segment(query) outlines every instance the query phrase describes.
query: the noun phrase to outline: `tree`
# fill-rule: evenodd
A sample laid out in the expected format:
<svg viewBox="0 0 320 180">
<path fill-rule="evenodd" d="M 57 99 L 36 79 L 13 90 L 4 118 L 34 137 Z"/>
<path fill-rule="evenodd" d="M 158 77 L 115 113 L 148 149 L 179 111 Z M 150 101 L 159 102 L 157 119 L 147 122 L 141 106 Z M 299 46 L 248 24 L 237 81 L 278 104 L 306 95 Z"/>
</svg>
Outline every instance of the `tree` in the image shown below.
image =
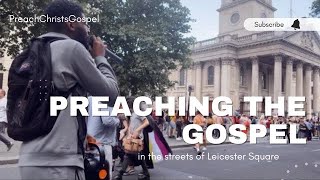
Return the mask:
<svg viewBox="0 0 320 180">
<path fill-rule="evenodd" d="M 314 2 L 313 2 L 311 7 L 311 11 L 310 15 L 313 17 L 320 17 L 319 13 L 320 15 L 320 0 L 314 0 Z"/>
<path fill-rule="evenodd" d="M 128 95 L 130 91 L 132 95 L 147 95 L 152 97 L 163 94 L 168 88 L 173 86 L 174 82 L 171 82 L 168 77 L 170 71 L 176 69 L 178 64 L 184 67 L 189 66 L 190 62 L 189 56 L 191 52 L 190 47 L 194 40 L 193 38 L 183 36 L 190 31 L 190 26 L 188 23 L 193 20 L 189 16 L 189 10 L 181 5 L 180 1 L 174 0 L 78 0 L 87 11 L 87 16 L 92 17 L 99 17 L 100 23 L 89 23 L 91 32 L 100 36 L 108 45 L 108 47 L 118 55 L 123 58 L 124 63 L 120 65 L 110 61 L 115 70 L 119 83 L 120 90 L 122 95 Z M 33 23 L 9 22 L 9 14 L 13 15 L 17 17 L 28 17 L 41 14 L 50 0 L 35 0 L 28 2 L 21 0 L 4 1 L 0 0 L 0 15 L 1 19 L 0 34 L 0 52 L 6 51 L 8 55 L 16 55 L 27 43 L 30 38 L 45 33 L 44 23 Z"/>
</svg>

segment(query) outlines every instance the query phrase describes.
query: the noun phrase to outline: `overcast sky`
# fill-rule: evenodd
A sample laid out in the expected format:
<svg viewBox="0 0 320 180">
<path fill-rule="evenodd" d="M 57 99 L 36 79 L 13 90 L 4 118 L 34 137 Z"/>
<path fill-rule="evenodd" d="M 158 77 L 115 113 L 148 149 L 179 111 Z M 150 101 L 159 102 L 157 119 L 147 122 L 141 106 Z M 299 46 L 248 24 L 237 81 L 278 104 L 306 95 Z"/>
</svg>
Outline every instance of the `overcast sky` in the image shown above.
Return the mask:
<svg viewBox="0 0 320 180">
<path fill-rule="evenodd" d="M 183 5 L 190 9 L 191 14 L 191 18 L 195 19 L 197 21 L 191 24 L 192 28 L 191 35 L 197 38 L 198 41 L 213 38 L 217 36 L 218 32 L 218 27 L 219 21 L 217 9 L 221 6 L 221 0 L 181 0 Z M 310 9 L 313 0 L 293 0 L 293 17 L 309 17 Z M 290 0 L 273 0 L 273 5 L 277 10 L 275 13 L 275 17 L 280 18 L 290 17 Z"/>
</svg>

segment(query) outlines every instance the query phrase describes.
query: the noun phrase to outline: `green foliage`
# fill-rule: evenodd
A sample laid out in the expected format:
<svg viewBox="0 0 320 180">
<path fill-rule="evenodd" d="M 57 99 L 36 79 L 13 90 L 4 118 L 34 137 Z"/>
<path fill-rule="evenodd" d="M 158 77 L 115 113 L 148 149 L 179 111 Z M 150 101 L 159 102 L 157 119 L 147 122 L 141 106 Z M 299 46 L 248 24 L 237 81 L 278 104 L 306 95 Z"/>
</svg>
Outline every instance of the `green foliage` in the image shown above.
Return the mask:
<svg viewBox="0 0 320 180">
<path fill-rule="evenodd" d="M 313 17 L 320 17 L 320 0 L 314 0 L 314 2 L 313 2 L 311 7 L 311 11 L 310 15 Z"/>
<path fill-rule="evenodd" d="M 187 67 L 190 63 L 189 55 L 191 54 L 190 47 L 194 39 L 183 36 L 190 31 L 190 27 L 188 23 L 193 20 L 189 18 L 189 10 L 181 5 L 180 1 L 176 0 L 79 0 L 87 12 L 86 15 L 90 17 L 99 17 L 100 23 L 89 23 L 91 32 L 101 37 L 105 40 L 111 50 L 115 52 L 124 59 L 125 63 L 121 65 L 114 63 L 110 61 L 115 70 L 122 95 L 128 95 L 130 91 L 132 95 L 147 95 L 152 97 L 164 94 L 166 90 L 175 83 L 168 80 L 169 71 L 176 69 L 178 64 Z M 9 22 L 9 15 L 11 14 L 17 17 L 28 17 L 41 14 L 50 0 L 35 0 L 31 1 L 19 0 L 14 0 L 6 1 L 0 0 L 0 14 L 1 18 L 0 31 L 0 52 L 6 51 L 8 55 L 15 55 L 25 46 L 30 38 L 45 33 L 45 23 L 31 23 Z"/>
<path fill-rule="evenodd" d="M 43 13 L 42 9 L 44 8 L 48 1 L 36 0 L 31 1 L 19 0 L 0 0 L 0 20 L 1 18 L 0 27 L 0 53 L 2 56 L 5 50 L 7 55 L 14 56 L 19 53 L 20 50 L 26 46 L 29 39 L 34 36 L 38 36 L 45 32 L 44 25 L 43 23 L 32 23 L 16 22 L 10 21 L 10 15 L 17 17 L 28 17 L 32 16 L 36 14 L 38 15 Z"/>
</svg>

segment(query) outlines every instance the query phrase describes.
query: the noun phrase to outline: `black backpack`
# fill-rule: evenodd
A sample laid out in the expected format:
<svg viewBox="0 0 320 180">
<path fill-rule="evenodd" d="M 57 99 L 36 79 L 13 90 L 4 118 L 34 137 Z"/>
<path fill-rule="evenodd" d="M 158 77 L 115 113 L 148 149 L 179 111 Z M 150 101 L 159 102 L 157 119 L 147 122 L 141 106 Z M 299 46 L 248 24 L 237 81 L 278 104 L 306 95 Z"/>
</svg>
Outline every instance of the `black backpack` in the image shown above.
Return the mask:
<svg viewBox="0 0 320 180">
<path fill-rule="evenodd" d="M 50 43 L 57 40 L 61 40 L 64 38 L 52 37 L 44 37 L 42 38 L 32 38 L 30 44 L 27 49 L 17 56 L 13 61 L 9 71 L 7 105 L 8 130 L 8 134 L 12 139 L 20 141 L 29 141 L 41 136 L 48 134 L 54 126 L 57 116 L 50 116 L 50 96 L 62 96 L 67 97 L 72 92 L 60 92 L 55 89 L 52 78 L 51 56 Z"/>
<path fill-rule="evenodd" d="M 108 165 L 110 164 L 106 158 L 105 156 L 104 147 L 96 144 L 90 143 L 88 143 L 88 147 L 89 151 L 86 151 L 84 160 L 84 164 L 85 174 L 86 180 L 99 180 L 97 179 L 103 180 L 107 180 L 111 179 L 109 172 L 109 168 L 112 168 Z M 92 150 L 96 150 L 97 151 L 92 151 Z"/>
</svg>

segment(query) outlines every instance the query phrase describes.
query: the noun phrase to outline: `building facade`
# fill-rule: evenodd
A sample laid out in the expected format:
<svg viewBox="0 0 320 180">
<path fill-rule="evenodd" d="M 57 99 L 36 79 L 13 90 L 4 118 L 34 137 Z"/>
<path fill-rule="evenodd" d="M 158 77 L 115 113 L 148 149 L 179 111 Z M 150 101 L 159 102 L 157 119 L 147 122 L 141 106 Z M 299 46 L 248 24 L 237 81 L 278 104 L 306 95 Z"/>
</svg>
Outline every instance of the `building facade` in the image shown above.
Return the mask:
<svg viewBox="0 0 320 180">
<path fill-rule="evenodd" d="M 1 58 L 0 59 L 0 67 L 1 65 L 0 70 L 0 89 L 4 89 L 7 93 L 8 88 L 7 83 L 8 85 L 8 76 L 10 65 L 11 67 L 12 59 L 10 58 L 11 57 L 5 56 Z"/>
<path fill-rule="evenodd" d="M 167 96 L 187 96 L 188 87 L 194 87 L 191 95 L 196 97 L 201 100 L 203 96 L 210 96 L 211 100 L 216 97 L 221 96 L 227 96 L 232 99 L 234 110 L 240 110 L 241 113 L 249 113 L 249 105 L 243 102 L 243 96 L 272 96 L 275 103 L 279 96 L 289 97 L 290 96 L 306 96 L 305 109 L 307 117 L 311 117 L 313 113 L 318 114 L 320 111 L 319 99 L 320 87 L 319 70 L 320 66 L 320 38 L 317 32 L 250 32 L 245 30 L 242 23 L 248 18 L 272 18 L 276 10 L 272 5 L 272 0 L 222 0 L 221 7 L 217 10 L 219 13 L 219 35 L 215 38 L 195 43 L 192 48 L 192 53 L 191 58 L 194 64 L 188 69 L 178 69 L 170 74 L 170 79 L 178 82 L 175 86 L 167 92 Z M 264 113 L 264 101 L 258 104 L 258 114 Z"/>
</svg>

